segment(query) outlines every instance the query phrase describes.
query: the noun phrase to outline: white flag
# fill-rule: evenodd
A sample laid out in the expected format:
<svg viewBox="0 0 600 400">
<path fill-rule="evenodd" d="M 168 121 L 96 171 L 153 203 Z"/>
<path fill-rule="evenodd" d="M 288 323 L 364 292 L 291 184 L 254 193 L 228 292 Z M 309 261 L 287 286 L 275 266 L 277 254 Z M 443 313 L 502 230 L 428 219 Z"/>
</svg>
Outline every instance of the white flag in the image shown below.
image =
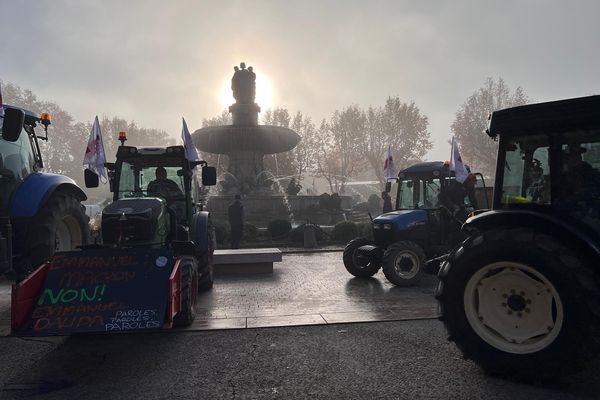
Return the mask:
<svg viewBox="0 0 600 400">
<path fill-rule="evenodd" d="M 463 183 L 467 178 L 469 174 L 463 162 L 459 152 L 458 144 L 453 137 L 452 140 L 451 156 L 450 163 L 450 171 L 455 171 L 455 175 L 456 179 L 459 183 Z"/>
<path fill-rule="evenodd" d="M 197 161 L 201 160 L 198 152 L 193 142 L 185 120 L 182 116 L 183 127 L 182 128 L 182 138 L 185 150 L 185 155 L 187 160 L 192 161 Z"/>
<path fill-rule="evenodd" d="M 388 148 L 386 158 L 384 164 L 384 179 L 389 179 L 398 177 L 397 176 L 397 172 L 394 165 L 391 150 L 391 146 L 388 146 Z"/>
<path fill-rule="evenodd" d="M 0 117 L 4 117 L 3 101 L 2 100 L 1 85 L 0 87 Z"/>
<path fill-rule="evenodd" d="M 90 134 L 83 161 L 83 165 L 98 175 L 103 183 L 107 183 L 107 173 L 105 165 L 106 159 L 103 142 L 98 118 L 96 115 Z"/>
</svg>

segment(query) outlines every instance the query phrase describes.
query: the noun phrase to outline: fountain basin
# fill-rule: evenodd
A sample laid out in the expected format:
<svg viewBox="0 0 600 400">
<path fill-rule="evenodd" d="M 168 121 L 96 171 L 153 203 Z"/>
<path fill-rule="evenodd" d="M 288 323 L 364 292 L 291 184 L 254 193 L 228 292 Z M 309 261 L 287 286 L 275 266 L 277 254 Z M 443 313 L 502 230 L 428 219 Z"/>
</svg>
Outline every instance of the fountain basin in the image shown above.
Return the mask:
<svg viewBox="0 0 600 400">
<path fill-rule="evenodd" d="M 192 136 L 195 145 L 199 150 L 217 154 L 227 154 L 236 153 L 241 151 L 248 152 L 254 152 L 262 154 L 270 154 L 279 153 L 291 150 L 298 144 L 301 138 L 297 133 L 290 129 L 282 127 L 268 125 L 248 126 L 240 126 L 230 125 L 228 126 L 219 126 L 202 128 L 195 131 Z"/>
</svg>

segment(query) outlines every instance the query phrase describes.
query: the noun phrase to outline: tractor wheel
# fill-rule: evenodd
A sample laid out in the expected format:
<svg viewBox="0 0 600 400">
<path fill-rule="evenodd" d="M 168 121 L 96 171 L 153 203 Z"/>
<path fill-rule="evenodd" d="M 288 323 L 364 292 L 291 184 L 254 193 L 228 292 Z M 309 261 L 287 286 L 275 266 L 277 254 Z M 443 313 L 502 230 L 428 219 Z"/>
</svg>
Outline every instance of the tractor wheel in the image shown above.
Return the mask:
<svg viewBox="0 0 600 400">
<path fill-rule="evenodd" d="M 386 249 L 383 258 L 383 271 L 387 279 L 396 286 L 412 286 L 417 284 L 421 279 L 424 273 L 423 267 L 426 259 L 425 253 L 418 244 L 410 241 L 402 241 L 393 244 Z"/>
<path fill-rule="evenodd" d="M 205 254 L 200 262 L 198 278 L 198 292 L 203 292 L 208 291 L 212 289 L 214 284 L 214 275 L 212 258 L 212 252 L 209 252 L 209 254 Z"/>
<path fill-rule="evenodd" d="M 197 294 L 197 265 L 195 262 L 188 260 L 183 260 L 181 266 L 181 311 L 173 317 L 173 327 L 186 327 L 192 324 L 195 318 L 195 310 Z"/>
<path fill-rule="evenodd" d="M 207 251 L 201 258 L 199 264 L 198 291 L 203 292 L 208 291 L 212 289 L 214 284 L 214 274 L 213 257 L 215 246 L 216 241 L 215 240 L 214 228 L 209 219 L 208 238 L 208 247 Z"/>
<path fill-rule="evenodd" d="M 30 219 L 26 228 L 24 262 L 20 263 L 17 272 L 21 275 L 27 275 L 53 256 L 55 251 L 67 251 L 75 249 L 79 246 L 90 243 L 89 217 L 85 213 L 85 209 L 78 199 L 66 193 L 56 193 L 44 204 L 35 217 Z"/>
<path fill-rule="evenodd" d="M 377 273 L 381 265 L 379 262 L 375 262 L 365 257 L 358 256 L 356 251 L 359 247 L 372 244 L 372 241 L 365 238 L 357 238 L 350 241 L 343 251 L 343 263 L 348 272 L 356 277 L 370 277 Z"/>
<path fill-rule="evenodd" d="M 440 281 L 436 294 L 440 307 L 441 317 L 449 333 L 449 340 L 454 341 L 467 358 L 474 361 L 490 374 L 522 381 L 543 381 L 573 373 L 581 369 L 598 351 L 600 346 L 598 302 L 600 291 L 596 278 L 577 253 L 551 236 L 529 229 L 496 229 L 469 238 L 452 253 L 439 272 Z"/>
</svg>

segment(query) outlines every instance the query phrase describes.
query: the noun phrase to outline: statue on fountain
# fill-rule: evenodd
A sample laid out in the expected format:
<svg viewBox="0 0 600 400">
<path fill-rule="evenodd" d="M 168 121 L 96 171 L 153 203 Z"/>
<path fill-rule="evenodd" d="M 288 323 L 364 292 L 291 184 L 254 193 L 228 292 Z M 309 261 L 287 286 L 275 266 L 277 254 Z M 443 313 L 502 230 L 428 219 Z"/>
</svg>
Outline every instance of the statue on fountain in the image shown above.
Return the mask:
<svg viewBox="0 0 600 400">
<path fill-rule="evenodd" d="M 243 61 L 238 68 L 236 65 L 234 68 L 234 74 L 231 81 L 232 82 L 231 87 L 236 102 L 242 104 L 252 104 L 255 102 L 256 90 L 256 75 L 253 71 L 253 67 L 249 66 L 246 70 L 246 66 Z"/>
</svg>

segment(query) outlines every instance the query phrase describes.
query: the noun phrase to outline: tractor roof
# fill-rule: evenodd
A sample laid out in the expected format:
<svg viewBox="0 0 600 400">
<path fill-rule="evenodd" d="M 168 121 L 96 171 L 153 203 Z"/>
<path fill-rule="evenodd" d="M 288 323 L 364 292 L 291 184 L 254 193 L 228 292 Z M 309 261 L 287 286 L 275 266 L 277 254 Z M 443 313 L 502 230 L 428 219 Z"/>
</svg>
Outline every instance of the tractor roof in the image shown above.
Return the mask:
<svg viewBox="0 0 600 400">
<path fill-rule="evenodd" d="M 185 150 L 183 146 L 154 147 L 119 146 L 117 153 L 117 160 L 125 160 L 131 164 L 134 164 L 142 167 L 157 166 L 180 166 L 184 165 L 186 160 L 185 155 Z"/>
<path fill-rule="evenodd" d="M 600 127 L 600 95 L 591 96 L 520 106 L 496 111 L 491 114 L 488 128 L 486 132 L 493 137 L 500 135 L 522 135 L 546 133 L 558 133 L 576 130 L 582 130 Z"/>
<path fill-rule="evenodd" d="M 430 162 L 422 162 L 414 164 L 400 171 L 400 174 L 404 173 L 408 175 L 411 174 L 430 174 L 436 171 L 441 174 L 448 174 L 448 165 L 446 165 L 441 161 L 432 161 Z"/>
<path fill-rule="evenodd" d="M 40 115 L 28 110 L 22 108 L 6 104 L 3 104 L 3 108 L 6 109 L 15 109 L 22 110 L 25 114 L 25 124 L 30 125 L 35 125 L 36 122 L 40 121 Z"/>
</svg>

